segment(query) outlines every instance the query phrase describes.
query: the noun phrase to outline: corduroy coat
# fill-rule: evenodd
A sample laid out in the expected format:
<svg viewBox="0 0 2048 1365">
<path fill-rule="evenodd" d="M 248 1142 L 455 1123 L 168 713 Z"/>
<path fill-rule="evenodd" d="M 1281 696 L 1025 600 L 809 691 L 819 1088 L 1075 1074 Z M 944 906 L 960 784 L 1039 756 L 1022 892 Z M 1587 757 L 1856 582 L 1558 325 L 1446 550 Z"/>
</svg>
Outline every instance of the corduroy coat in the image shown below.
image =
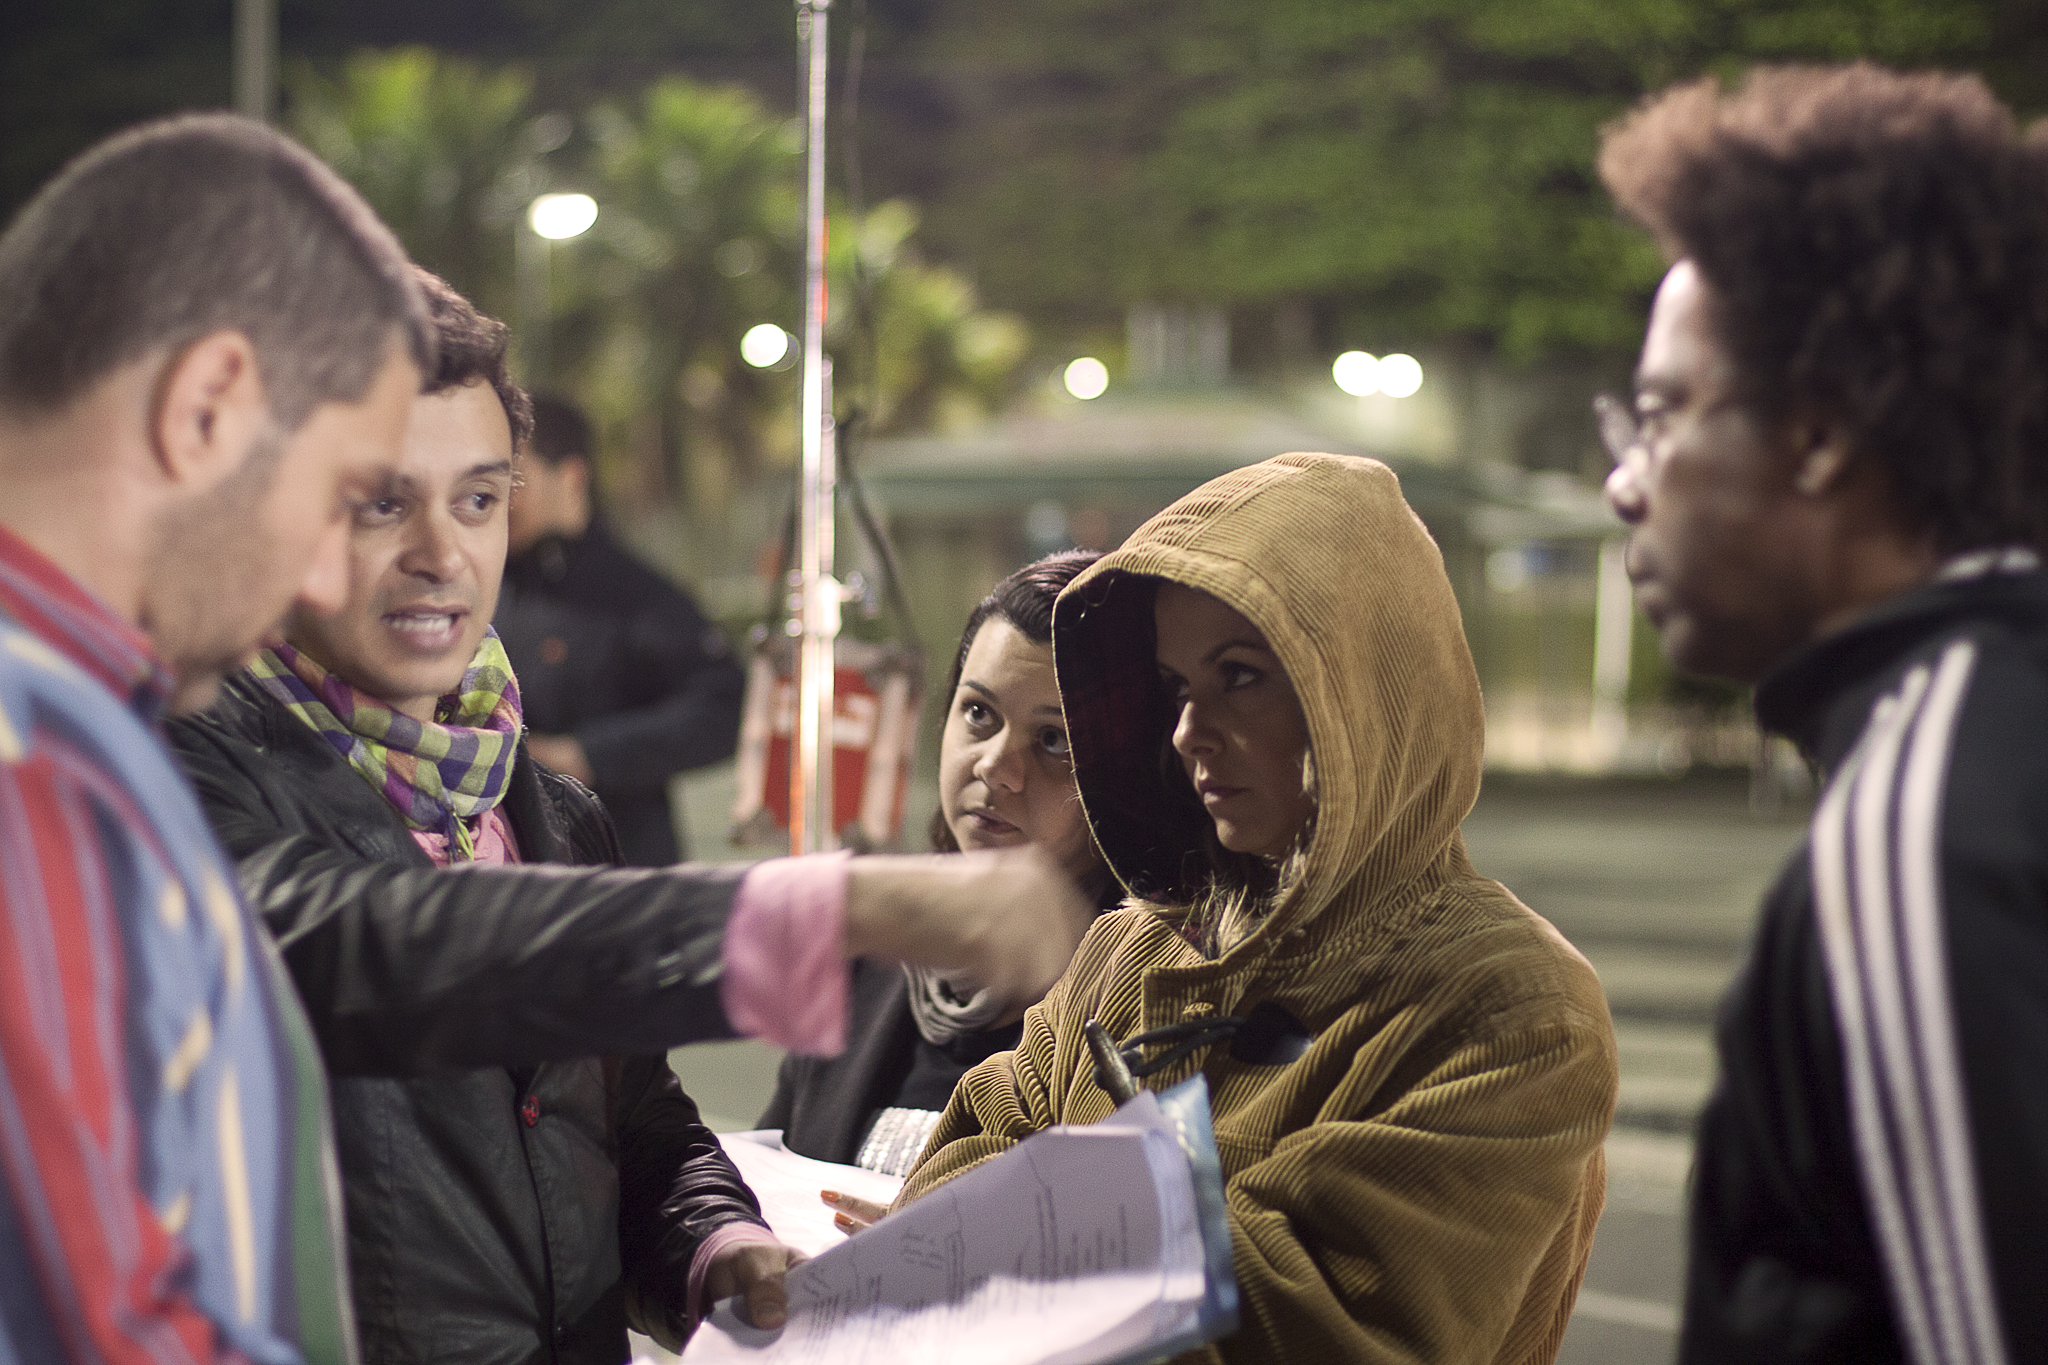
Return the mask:
<svg viewBox="0 0 2048 1365">
<path fill-rule="evenodd" d="M 1550 925 L 1469 864 L 1459 829 L 1479 790 L 1484 721 L 1477 680 L 1440 555 L 1384 465 L 1358 458 L 1295 453 L 1214 479 L 1156 517 L 1062 593 L 1055 612 L 1055 659 L 1081 796 L 1098 845 L 1132 898 L 1093 926 L 1061 982 L 1027 1014 L 1021 1045 L 967 1073 L 904 1192 L 911 1200 L 1048 1125 L 1096 1122 L 1113 1108 L 1093 1076 L 1082 1024 L 1099 1017 L 1113 1038 L 1277 1001 L 1314 1035 L 1305 1053 L 1283 1065 L 1240 1062 L 1222 1044 L 1146 1080 L 1162 1090 L 1201 1069 L 1210 1088 L 1243 1312 L 1238 1331 L 1190 1360 L 1245 1362 L 1547 1362 L 1555 1356 L 1578 1288 L 1605 1191 L 1601 1145 L 1616 1100 L 1616 1052 L 1605 1000 L 1590 966 Z M 1310 737 L 1319 813 L 1298 873 L 1255 930 L 1214 959 L 1197 950 L 1161 908 L 1187 904 L 1208 863 L 1200 849 L 1207 818 L 1165 748 L 1173 714 L 1153 660 L 1152 598 L 1161 579 L 1216 595 L 1262 630 L 1297 690 Z"/>
</svg>

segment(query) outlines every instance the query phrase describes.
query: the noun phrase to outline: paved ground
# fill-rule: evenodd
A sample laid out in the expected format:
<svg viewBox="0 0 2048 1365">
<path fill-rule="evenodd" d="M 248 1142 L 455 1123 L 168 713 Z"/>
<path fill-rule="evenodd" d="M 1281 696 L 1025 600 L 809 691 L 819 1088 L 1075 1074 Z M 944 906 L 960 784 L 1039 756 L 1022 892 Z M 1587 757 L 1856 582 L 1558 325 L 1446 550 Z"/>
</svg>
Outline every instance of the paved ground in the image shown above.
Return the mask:
<svg viewBox="0 0 2048 1365">
<path fill-rule="evenodd" d="M 1507 884 L 1576 943 L 1599 971 L 1614 1011 L 1622 1068 L 1621 1116 L 1609 1144 L 1609 1198 L 1561 1365 L 1652 1365 L 1670 1359 L 1683 1270 L 1683 1191 L 1689 1163 L 1691 1118 L 1712 1080 L 1710 1013 L 1743 948 L 1760 895 L 1802 833 L 1804 815 L 1795 811 L 1764 819 L 1750 814 L 1747 783 L 1719 780 L 1587 782 L 1492 779 L 1465 830 L 1476 866 Z M 757 1043 L 737 1043 L 680 1050 L 672 1060 L 715 1128 L 750 1128 L 772 1089 L 776 1053 Z M 695 829 L 714 830 L 721 792 L 709 783 L 694 793 Z M 699 850 L 716 857 L 728 852 L 704 838 Z"/>
<path fill-rule="evenodd" d="M 1474 861 L 1559 926 L 1600 971 L 1615 1019 L 1622 1074 L 1617 1127 L 1608 1144 L 1611 1187 L 1587 1276 L 1560 1365 L 1650 1365 L 1670 1359 L 1683 1275 L 1683 1198 L 1692 1118 L 1712 1082 L 1714 1063 L 1709 1033 L 1712 1010 L 1743 949 L 1762 893 L 1804 831 L 1802 811 L 1762 820 L 1749 811 L 1747 783 L 1722 781 L 1577 783 L 1492 781 L 1465 829 Z"/>
</svg>

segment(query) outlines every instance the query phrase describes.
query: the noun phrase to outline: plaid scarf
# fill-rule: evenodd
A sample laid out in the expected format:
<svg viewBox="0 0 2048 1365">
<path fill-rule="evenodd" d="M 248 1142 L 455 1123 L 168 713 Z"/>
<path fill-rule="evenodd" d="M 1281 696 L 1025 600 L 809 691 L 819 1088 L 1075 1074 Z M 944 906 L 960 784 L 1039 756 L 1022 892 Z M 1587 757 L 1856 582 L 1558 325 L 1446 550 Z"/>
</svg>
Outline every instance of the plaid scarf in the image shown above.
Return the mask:
<svg viewBox="0 0 2048 1365">
<path fill-rule="evenodd" d="M 474 859 L 474 821 L 503 799 L 522 727 L 521 705 L 510 663 L 494 628 L 489 628 L 456 690 L 438 700 L 434 722 L 422 723 L 362 693 L 286 643 L 260 652 L 248 670 L 255 681 L 325 739 L 363 777 L 382 794 L 410 828 L 441 833 L 448 838 L 451 860 Z"/>
</svg>

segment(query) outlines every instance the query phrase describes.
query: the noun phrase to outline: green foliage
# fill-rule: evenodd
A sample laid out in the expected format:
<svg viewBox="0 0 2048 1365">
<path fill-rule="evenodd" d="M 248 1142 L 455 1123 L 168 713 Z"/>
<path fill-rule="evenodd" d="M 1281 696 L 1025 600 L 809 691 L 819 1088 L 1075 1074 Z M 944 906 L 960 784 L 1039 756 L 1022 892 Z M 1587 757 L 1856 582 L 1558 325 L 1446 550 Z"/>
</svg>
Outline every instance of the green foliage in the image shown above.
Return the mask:
<svg viewBox="0 0 2048 1365">
<path fill-rule="evenodd" d="M 331 78 L 302 63 L 291 76 L 293 130 L 363 191 L 417 259 L 515 327 L 515 353 L 529 382 L 567 388 L 582 396 L 609 437 L 612 485 L 636 497 L 681 493 L 712 514 L 727 504 L 734 487 L 792 459 L 796 448 L 794 376 L 751 369 L 739 359 L 739 337 L 761 321 L 800 330 L 800 130 L 746 90 L 667 77 L 628 100 L 600 100 L 578 118 L 535 112 L 531 75 L 412 48 L 356 54 Z M 889 201 L 854 223 L 837 213 L 830 234 L 833 308 L 826 337 L 839 362 L 841 406 L 860 404 L 873 429 L 888 431 L 964 421 L 996 403 L 1027 348 L 1021 322 L 983 309 L 964 275 L 924 264 L 911 241 L 919 215 L 906 201 Z M 584 237 L 547 246 L 531 235 L 521 215 L 536 193 L 575 187 L 599 200 L 599 219 Z M 547 334 L 545 373 L 535 373 L 541 327 Z"/>
<path fill-rule="evenodd" d="M 774 394 L 737 359 L 738 339 L 755 322 L 786 319 L 793 310 L 799 206 L 797 138 L 745 91 L 669 80 L 654 84 L 635 104 L 602 103 L 583 120 L 590 139 L 589 169 L 602 212 L 589 240 L 565 249 L 574 296 L 561 326 L 565 351 L 600 413 L 629 428 L 638 422 L 640 445 L 655 441 L 681 468 L 697 501 L 719 504 L 731 478 L 753 475 L 773 450 Z M 639 456 L 648 467 L 663 463 L 644 447 Z"/>
<path fill-rule="evenodd" d="M 1014 371 L 1029 349 L 1028 333 L 1020 318 L 982 309 L 972 283 L 956 271 L 923 263 L 912 242 L 920 217 L 910 202 L 898 198 L 875 207 L 857 225 L 840 216 L 834 223 L 828 259 L 834 303 L 826 334 L 846 367 L 841 373 L 855 401 L 874 410 L 865 413 L 872 432 L 960 428 L 989 412 L 1006 393 Z M 862 289 L 867 289 L 872 326 L 861 326 Z"/>
<path fill-rule="evenodd" d="M 330 80 L 305 63 L 295 65 L 289 77 L 293 132 L 364 193 L 420 263 L 444 277 L 488 310 L 508 317 L 512 311 L 513 227 L 519 211 L 544 184 L 540 156 L 551 136 L 549 123 L 535 119 L 530 107 L 532 80 L 524 71 L 486 68 L 421 47 L 356 55 Z"/>
<path fill-rule="evenodd" d="M 1600 128 L 1647 92 L 1701 72 L 1735 76 L 1751 61 L 1871 58 L 1907 65 L 1969 64 L 1987 57 L 2001 20 L 1997 0 L 1398 0 L 1335 4 L 1327 0 L 1042 0 L 951 11 L 932 41 L 933 65 L 962 113 L 953 125 L 949 191 L 933 223 L 939 240 L 975 264 L 992 297 L 1032 315 L 1084 320 L 1137 299 L 1183 299 L 1239 305 L 1310 299 L 1349 337 L 1477 341 L 1513 360 L 1627 349 L 1638 336 L 1643 300 L 1662 267 L 1643 236 L 1617 221 L 1593 171 Z"/>
</svg>

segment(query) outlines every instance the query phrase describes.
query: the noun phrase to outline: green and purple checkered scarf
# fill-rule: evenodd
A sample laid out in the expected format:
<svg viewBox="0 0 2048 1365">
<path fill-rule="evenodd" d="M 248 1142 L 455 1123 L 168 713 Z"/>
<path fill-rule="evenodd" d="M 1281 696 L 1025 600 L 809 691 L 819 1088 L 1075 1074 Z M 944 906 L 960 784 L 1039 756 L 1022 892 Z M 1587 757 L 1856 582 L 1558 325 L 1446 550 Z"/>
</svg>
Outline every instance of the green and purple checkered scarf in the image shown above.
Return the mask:
<svg viewBox="0 0 2048 1365">
<path fill-rule="evenodd" d="M 489 627 L 456 690 L 440 698 L 433 723 L 422 723 L 357 690 L 301 652 L 286 644 L 261 651 L 248 669 L 255 681 L 325 739 L 366 780 L 383 795 L 410 828 L 446 835 L 452 861 L 474 858 L 474 821 L 499 803 L 505 793 L 522 726 L 521 704 L 510 663 L 494 628 Z"/>
</svg>

